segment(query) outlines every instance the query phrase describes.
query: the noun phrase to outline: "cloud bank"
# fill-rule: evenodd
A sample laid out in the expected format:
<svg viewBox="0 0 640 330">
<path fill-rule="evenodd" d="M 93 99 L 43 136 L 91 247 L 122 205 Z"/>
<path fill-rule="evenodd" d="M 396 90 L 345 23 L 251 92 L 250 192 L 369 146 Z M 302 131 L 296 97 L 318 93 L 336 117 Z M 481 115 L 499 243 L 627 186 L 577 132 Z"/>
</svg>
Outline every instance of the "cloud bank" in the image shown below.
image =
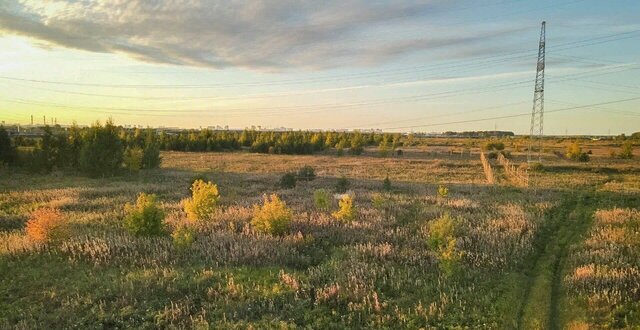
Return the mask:
<svg viewBox="0 0 640 330">
<path fill-rule="evenodd" d="M 187 1 L 171 0 L 22 0 L 12 4 L 0 4 L 0 33 L 20 35 L 56 46 L 101 53 L 120 53 L 145 62 L 216 68 L 239 67 L 263 71 L 292 69 L 305 69 L 310 70 L 348 66 L 374 65 L 416 52 L 455 49 L 460 53 L 471 52 L 476 42 L 509 35 L 522 30 L 512 27 L 460 30 L 430 29 L 424 33 L 406 33 L 407 28 L 429 26 L 429 20 L 453 2 L 441 1 L 300 0 L 236 0 L 191 0 Z M 403 26 L 405 32 L 382 40 L 375 36 L 381 30 L 390 31 Z"/>
</svg>

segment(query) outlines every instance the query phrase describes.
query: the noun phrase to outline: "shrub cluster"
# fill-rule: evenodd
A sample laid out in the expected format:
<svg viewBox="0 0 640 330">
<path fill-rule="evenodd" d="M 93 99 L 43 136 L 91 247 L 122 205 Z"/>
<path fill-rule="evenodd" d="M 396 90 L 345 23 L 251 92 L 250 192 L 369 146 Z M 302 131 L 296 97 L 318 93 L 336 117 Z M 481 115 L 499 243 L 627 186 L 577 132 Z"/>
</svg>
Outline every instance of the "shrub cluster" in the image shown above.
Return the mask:
<svg viewBox="0 0 640 330">
<path fill-rule="evenodd" d="M 268 234 L 277 235 L 285 234 L 289 229 L 290 223 L 293 217 L 292 211 L 287 207 L 285 202 L 281 201 L 277 195 L 273 194 L 270 196 L 264 196 L 264 201 L 262 206 L 258 205 L 254 205 L 254 213 L 251 222 L 252 225 L 256 231 Z"/>
<path fill-rule="evenodd" d="M 582 151 L 582 149 L 578 144 L 577 142 L 574 142 L 567 147 L 566 157 L 572 160 L 580 162 L 588 162 L 589 160 L 589 154 Z"/>
</svg>

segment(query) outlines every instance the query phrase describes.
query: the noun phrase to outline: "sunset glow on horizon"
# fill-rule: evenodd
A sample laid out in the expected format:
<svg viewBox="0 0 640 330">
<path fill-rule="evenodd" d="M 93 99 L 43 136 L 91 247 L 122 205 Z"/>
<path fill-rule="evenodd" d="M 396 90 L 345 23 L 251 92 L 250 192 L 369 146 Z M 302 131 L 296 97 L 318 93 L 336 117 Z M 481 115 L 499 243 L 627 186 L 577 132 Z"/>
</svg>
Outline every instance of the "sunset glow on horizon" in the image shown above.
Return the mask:
<svg viewBox="0 0 640 330">
<path fill-rule="evenodd" d="M 599 1 L 404 1 L 398 2 L 330 1 L 320 6 L 314 2 L 281 1 L 276 5 L 266 2 L 193 2 L 181 6 L 168 1 L 41 1 L 21 0 L 0 4 L 0 122 L 26 124 L 56 117 L 59 124 L 79 123 L 84 125 L 111 117 L 117 124 L 194 128 L 220 125 L 235 128 L 254 126 L 302 129 L 380 129 L 388 131 L 505 130 L 528 134 L 529 118 L 508 116 L 530 113 L 540 21 L 547 20 L 547 62 L 546 109 L 550 111 L 545 129 L 548 134 L 614 134 L 635 132 L 640 126 L 639 74 L 640 3 L 631 0 L 606 3 Z M 601 106 L 581 107 L 611 101 L 617 102 Z M 572 107 L 576 110 L 552 112 Z"/>
</svg>

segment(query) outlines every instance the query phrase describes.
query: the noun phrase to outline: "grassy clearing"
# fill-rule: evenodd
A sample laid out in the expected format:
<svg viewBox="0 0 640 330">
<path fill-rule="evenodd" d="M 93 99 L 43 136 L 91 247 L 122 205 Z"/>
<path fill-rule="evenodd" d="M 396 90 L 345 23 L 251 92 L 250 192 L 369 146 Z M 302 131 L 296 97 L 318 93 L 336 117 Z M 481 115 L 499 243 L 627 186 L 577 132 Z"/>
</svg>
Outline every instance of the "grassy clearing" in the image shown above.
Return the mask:
<svg viewBox="0 0 640 330">
<path fill-rule="evenodd" d="M 638 181 L 628 162 L 612 165 L 610 170 L 587 171 L 559 160 L 538 174 L 540 186 L 536 191 L 503 185 L 487 186 L 479 158 L 439 157 L 429 152 L 408 150 L 404 158 L 260 155 L 237 153 L 163 153 L 163 168 L 112 179 L 90 179 L 69 175 L 31 175 L 5 172 L 0 180 L 0 296 L 12 298 L 0 300 L 0 328 L 295 328 L 541 328 L 561 328 L 579 321 L 591 324 L 617 324 L 610 318 L 594 319 L 585 305 L 590 293 L 567 279 L 585 260 L 575 258 L 575 249 L 590 249 L 591 217 L 596 208 L 630 205 L 638 196 L 633 187 Z M 198 174 L 217 184 L 220 195 L 212 221 L 199 221 L 194 224 L 195 241 L 187 249 L 175 247 L 169 234 L 156 237 L 137 237 L 126 232 L 123 205 L 134 202 L 140 192 L 154 194 L 166 215 L 167 232 L 187 220 L 180 200 L 189 197 L 189 185 Z M 71 224 L 72 236 L 56 243 L 36 243 L 25 237 L 24 224 L 32 211 L 42 206 L 55 207 L 63 212 Z M 253 205 L 275 192 L 293 212 L 288 231 L 278 236 L 262 234 L 252 229 Z M 331 215 L 339 208 L 332 195 L 327 208 L 317 208 L 313 193 L 320 189 L 332 192 L 339 177 L 348 176 L 356 214 L 352 221 L 340 221 Z M 317 177 L 314 181 L 300 181 L 292 190 L 278 187 L 280 175 L 313 164 Z M 619 308 L 630 313 L 639 305 L 632 298 Z M 389 174 L 392 190 L 384 191 L 383 179 Z M 599 191 L 586 191 L 592 177 Z M 449 195 L 437 194 L 440 185 L 447 187 Z M 633 317 L 626 317 L 625 326 L 637 324 Z M 637 244 L 627 248 L 637 252 Z"/>
</svg>

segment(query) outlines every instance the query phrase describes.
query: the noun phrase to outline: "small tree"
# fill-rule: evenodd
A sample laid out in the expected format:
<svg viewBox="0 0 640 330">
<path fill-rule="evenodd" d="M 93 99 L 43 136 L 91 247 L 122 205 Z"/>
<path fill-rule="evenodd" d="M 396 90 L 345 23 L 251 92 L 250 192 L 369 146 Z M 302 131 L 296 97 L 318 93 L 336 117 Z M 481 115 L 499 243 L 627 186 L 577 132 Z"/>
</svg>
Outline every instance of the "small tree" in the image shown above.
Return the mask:
<svg viewBox="0 0 640 330">
<path fill-rule="evenodd" d="M 621 149 L 619 156 L 619 158 L 624 159 L 632 159 L 633 157 L 633 146 L 631 141 L 627 141 L 622 144 Z"/>
<path fill-rule="evenodd" d="M 442 216 L 428 224 L 428 228 L 429 232 L 428 243 L 431 248 L 437 252 L 440 268 L 445 274 L 449 275 L 454 271 L 462 255 L 462 254 L 457 248 L 458 223 L 457 219 L 452 218 L 447 212 Z"/>
<path fill-rule="evenodd" d="M 336 150 L 336 154 L 339 156 L 342 156 L 344 153 L 344 148 L 346 148 L 346 143 L 344 140 L 340 140 L 335 146 Z"/>
<path fill-rule="evenodd" d="M 335 217 L 335 218 L 344 222 L 350 222 L 356 219 L 356 210 L 353 204 L 353 198 L 349 195 L 344 195 L 339 202 L 339 210 L 331 214 Z"/>
<path fill-rule="evenodd" d="M 143 158 L 143 150 L 137 146 L 132 148 L 127 148 L 124 153 L 123 162 L 126 168 L 132 173 L 137 173 L 142 168 Z"/>
<path fill-rule="evenodd" d="M 146 135 L 144 148 L 143 150 L 142 167 L 146 169 L 158 168 L 161 162 L 160 151 L 160 145 L 156 138 L 155 133 L 152 129 L 148 129 Z"/>
<path fill-rule="evenodd" d="M 449 238 L 455 237 L 456 231 L 456 224 L 455 219 L 451 217 L 449 213 L 445 213 L 445 214 L 429 223 L 428 227 L 429 233 L 428 243 L 430 247 L 437 250 L 447 245 Z"/>
<path fill-rule="evenodd" d="M 449 191 L 449 190 L 446 186 L 442 185 L 439 185 L 438 188 L 437 193 L 440 198 L 444 198 L 448 197 Z"/>
<path fill-rule="evenodd" d="M 324 189 L 319 189 L 314 191 L 314 203 L 316 208 L 320 210 L 325 211 L 329 209 L 330 203 L 330 197 L 328 192 Z"/>
<path fill-rule="evenodd" d="M 316 177 L 315 171 L 313 167 L 307 165 L 303 167 L 298 170 L 298 175 L 297 179 L 299 180 L 306 181 L 311 181 L 315 179 Z"/>
<path fill-rule="evenodd" d="M 392 185 L 388 175 L 387 175 L 384 180 L 383 183 L 383 190 L 388 191 L 390 191 L 392 189 Z"/>
<path fill-rule="evenodd" d="M 27 236 L 34 241 L 41 243 L 54 242 L 61 240 L 69 236 L 68 225 L 63 215 L 59 210 L 51 208 L 42 208 L 33 212 L 25 227 Z"/>
<path fill-rule="evenodd" d="M 273 194 L 270 197 L 264 196 L 264 202 L 262 206 L 258 205 L 254 205 L 254 213 L 251 222 L 252 225 L 256 231 L 268 234 L 277 235 L 282 235 L 288 231 L 293 215 L 292 211 L 287 207 L 285 202 L 281 201 L 277 195 Z"/>
<path fill-rule="evenodd" d="M 293 173 L 285 173 L 280 179 L 279 184 L 281 188 L 287 189 L 291 189 L 295 187 L 297 182 L 296 175 Z"/>
<path fill-rule="evenodd" d="M 150 194 L 140 193 L 134 205 L 127 203 L 125 206 L 125 211 L 126 215 L 124 219 L 124 226 L 129 232 L 136 236 L 151 236 L 163 234 L 163 223 L 165 215 L 157 203 L 155 194 Z"/>
<path fill-rule="evenodd" d="M 13 164 L 16 158 L 16 150 L 12 143 L 7 131 L 5 130 L 3 126 L 0 126 L 0 163 Z"/>
<path fill-rule="evenodd" d="M 335 192 L 340 193 L 344 193 L 349 189 L 350 183 L 348 179 L 344 176 L 343 176 L 336 181 Z"/>
<path fill-rule="evenodd" d="M 98 176 L 113 175 L 121 168 L 123 157 L 123 144 L 115 126 L 111 120 L 106 122 L 105 126 L 101 126 L 97 121 L 85 134 L 82 147 L 80 153 L 79 163 L 82 170 L 92 176 Z"/>
<path fill-rule="evenodd" d="M 191 188 L 192 194 L 192 198 L 183 200 L 182 203 L 188 219 L 192 221 L 196 221 L 210 219 L 216 209 L 219 198 L 219 194 L 217 186 L 210 182 L 205 182 L 202 180 L 195 180 Z"/>
<path fill-rule="evenodd" d="M 566 157 L 572 160 L 581 162 L 585 162 L 589 161 L 589 156 L 587 153 L 583 152 L 581 147 L 579 146 L 577 142 L 574 142 L 568 146 L 567 149 Z"/>
<path fill-rule="evenodd" d="M 388 202 L 389 202 L 382 194 L 378 193 L 374 193 L 371 200 L 373 208 L 377 210 L 380 210 L 384 209 L 388 206 Z"/>
</svg>

